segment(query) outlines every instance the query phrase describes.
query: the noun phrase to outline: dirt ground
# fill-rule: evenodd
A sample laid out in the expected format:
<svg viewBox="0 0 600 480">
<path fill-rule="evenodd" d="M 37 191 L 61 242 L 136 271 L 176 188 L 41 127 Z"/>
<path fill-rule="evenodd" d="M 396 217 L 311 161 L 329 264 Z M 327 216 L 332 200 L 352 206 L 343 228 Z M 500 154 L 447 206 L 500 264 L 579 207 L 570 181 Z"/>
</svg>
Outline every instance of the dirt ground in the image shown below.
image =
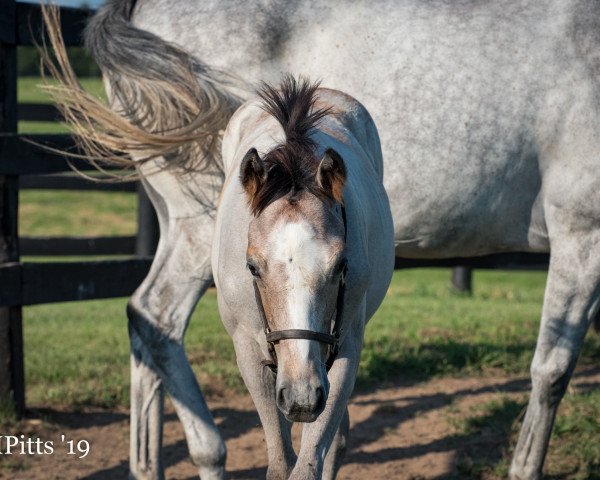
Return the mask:
<svg viewBox="0 0 600 480">
<path fill-rule="evenodd" d="M 498 460 L 507 446 L 508 434 L 493 430 L 466 431 L 460 428 L 460 419 L 477 415 L 483 405 L 494 400 L 509 399 L 524 401 L 529 387 L 529 379 L 522 377 L 489 377 L 481 378 L 439 379 L 419 384 L 390 386 L 355 395 L 350 403 L 351 435 L 347 456 L 338 478 L 345 480 L 473 478 L 471 473 L 465 473 L 465 465 L 475 459 Z M 51 480 L 66 479 L 107 480 L 127 478 L 128 438 L 128 416 L 126 411 L 116 412 L 89 410 L 81 412 L 39 409 L 33 412 L 46 420 L 30 419 L 23 422 L 19 433 L 28 437 L 54 441 L 55 449 L 53 455 L 39 456 L 3 455 L 0 459 L 4 464 L 0 470 L 0 478 L 18 480 L 43 479 Z M 267 461 L 263 433 L 249 395 L 210 399 L 209 404 L 228 445 L 228 479 L 264 479 Z M 197 479 L 197 472 L 189 460 L 181 426 L 173 413 L 169 413 L 165 424 L 164 457 L 167 479 Z M 583 390 L 600 386 L 600 369 L 579 369 L 570 388 Z M 60 443 L 60 435 L 75 440 L 85 439 L 90 442 L 91 450 L 87 458 L 81 459 L 66 454 L 66 446 Z M 296 440 L 300 431 L 294 429 Z"/>
</svg>

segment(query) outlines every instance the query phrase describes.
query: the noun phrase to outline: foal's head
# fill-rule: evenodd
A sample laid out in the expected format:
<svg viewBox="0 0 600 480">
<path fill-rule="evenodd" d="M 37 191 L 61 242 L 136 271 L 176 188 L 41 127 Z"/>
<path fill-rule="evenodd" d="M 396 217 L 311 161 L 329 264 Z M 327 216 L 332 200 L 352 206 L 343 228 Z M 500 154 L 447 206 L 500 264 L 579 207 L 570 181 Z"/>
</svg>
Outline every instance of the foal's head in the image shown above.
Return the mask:
<svg viewBox="0 0 600 480">
<path fill-rule="evenodd" d="M 241 163 L 240 176 L 253 216 L 249 228 L 247 255 L 248 268 L 256 283 L 268 326 L 271 331 L 296 330 L 330 333 L 336 314 L 336 301 L 345 264 L 345 227 L 341 212 L 342 196 L 346 173 L 343 161 L 335 151 L 329 149 L 317 156 L 317 146 L 309 136 L 317 123 L 328 111 L 315 109 L 315 93 L 318 86 L 286 77 L 279 89 L 265 85 L 260 93 L 264 109 L 278 120 L 285 132 L 286 141 L 262 156 L 254 149 L 249 150 Z M 329 388 L 325 365 L 329 346 L 316 340 L 292 338 L 277 341 L 275 347 L 277 362 L 277 405 L 289 420 L 307 422 L 314 421 L 324 408 Z"/>
</svg>

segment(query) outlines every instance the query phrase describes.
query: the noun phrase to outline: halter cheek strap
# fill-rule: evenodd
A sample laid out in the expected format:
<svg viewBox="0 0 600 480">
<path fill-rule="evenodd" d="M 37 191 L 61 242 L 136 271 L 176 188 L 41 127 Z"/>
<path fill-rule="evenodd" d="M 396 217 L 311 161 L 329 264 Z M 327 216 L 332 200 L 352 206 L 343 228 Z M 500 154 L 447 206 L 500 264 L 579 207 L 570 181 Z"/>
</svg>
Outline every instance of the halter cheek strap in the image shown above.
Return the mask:
<svg viewBox="0 0 600 480">
<path fill-rule="evenodd" d="M 326 362 L 326 369 L 329 371 L 339 352 L 340 327 L 343 314 L 343 310 L 345 290 L 345 278 L 347 270 L 347 265 L 344 265 L 339 280 L 335 314 L 331 329 L 331 333 L 326 333 L 309 330 L 299 329 L 292 329 L 271 331 L 264 308 L 259 288 L 255 279 L 253 282 L 255 298 L 263 325 L 263 329 L 265 334 L 270 358 L 261 361 L 261 364 L 269 368 L 275 373 L 277 372 L 277 359 L 275 346 L 280 340 L 296 339 L 313 340 L 328 345 L 328 350 Z M 346 241 L 347 233 L 346 211 L 342 204 L 341 209 L 344 228 L 344 241 Z"/>
</svg>

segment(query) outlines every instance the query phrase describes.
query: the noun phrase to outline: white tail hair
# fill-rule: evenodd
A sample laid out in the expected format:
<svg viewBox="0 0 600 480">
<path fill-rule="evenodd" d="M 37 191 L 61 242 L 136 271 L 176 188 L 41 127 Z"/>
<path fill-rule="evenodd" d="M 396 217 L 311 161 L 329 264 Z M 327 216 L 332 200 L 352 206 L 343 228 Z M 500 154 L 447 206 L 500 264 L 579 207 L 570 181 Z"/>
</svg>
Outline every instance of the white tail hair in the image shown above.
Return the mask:
<svg viewBox="0 0 600 480">
<path fill-rule="evenodd" d="M 136 165 L 161 157 L 160 168 L 173 168 L 184 171 L 199 171 L 219 164 L 221 135 L 231 115 L 241 101 L 225 88 L 225 75 L 211 70 L 190 54 L 150 33 L 133 27 L 128 18 L 135 2 L 131 0 L 110 0 L 92 19 L 85 30 L 86 44 L 102 71 L 111 103 L 110 106 L 83 89 L 69 61 L 60 26 L 60 11 L 55 5 L 42 6 L 42 12 L 49 40 L 54 52 L 54 59 L 44 44 L 40 49 L 43 66 L 58 83 L 47 83 L 43 88 L 48 91 L 74 134 L 76 142 L 83 154 L 61 152 L 70 157 L 84 158 L 101 171 L 106 165 L 132 169 Z"/>
</svg>

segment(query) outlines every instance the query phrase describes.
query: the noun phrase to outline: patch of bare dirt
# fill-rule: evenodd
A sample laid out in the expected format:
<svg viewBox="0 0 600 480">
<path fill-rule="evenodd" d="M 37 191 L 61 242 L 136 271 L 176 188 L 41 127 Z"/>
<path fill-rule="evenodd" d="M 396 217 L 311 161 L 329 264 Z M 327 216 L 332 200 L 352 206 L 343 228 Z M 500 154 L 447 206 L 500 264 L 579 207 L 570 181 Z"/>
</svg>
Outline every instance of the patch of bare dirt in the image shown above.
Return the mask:
<svg viewBox="0 0 600 480">
<path fill-rule="evenodd" d="M 465 471 L 465 464 L 480 458 L 497 461 L 507 447 L 508 437 L 493 429 L 465 430 L 460 427 L 460 419 L 477 416 L 481 406 L 498 399 L 523 401 L 529 389 L 529 379 L 522 377 L 495 376 L 482 378 L 437 379 L 423 384 L 389 386 L 353 396 L 350 406 L 351 435 L 347 456 L 338 478 L 346 480 L 474 478 L 471 470 Z M 33 419 L 25 420 L 12 432 L 0 432 L 4 435 L 22 434 L 28 437 L 54 441 L 56 451 L 51 455 L 0 455 L 0 479 L 29 480 L 33 479 L 62 480 L 80 479 L 93 480 L 127 479 L 128 445 L 128 416 L 126 411 L 112 412 L 95 410 L 73 411 L 40 409 L 35 412 L 45 420 Z M 210 406 L 228 446 L 228 479 L 264 479 L 267 461 L 264 436 L 250 398 L 247 394 L 209 400 Z M 167 479 L 197 479 L 197 472 L 189 459 L 182 429 L 174 414 L 168 413 L 164 430 L 164 461 Z M 578 370 L 571 389 L 589 389 L 600 385 L 600 369 L 585 368 Z M 66 453 L 66 447 L 59 442 L 61 435 L 74 440 L 86 439 L 92 448 L 87 458 L 79 459 Z M 297 442 L 300 429 L 294 429 Z"/>
</svg>

